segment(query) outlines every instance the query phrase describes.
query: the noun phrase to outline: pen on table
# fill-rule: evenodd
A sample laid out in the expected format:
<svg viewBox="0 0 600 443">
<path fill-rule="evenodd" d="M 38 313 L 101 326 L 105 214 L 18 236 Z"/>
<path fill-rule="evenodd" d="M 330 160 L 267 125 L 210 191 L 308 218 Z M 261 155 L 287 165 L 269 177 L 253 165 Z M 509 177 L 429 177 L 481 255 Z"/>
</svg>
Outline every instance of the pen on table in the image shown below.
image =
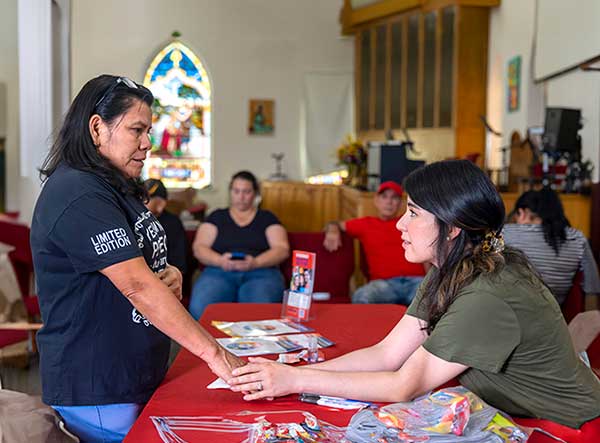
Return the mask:
<svg viewBox="0 0 600 443">
<path fill-rule="evenodd" d="M 341 409 L 359 409 L 372 406 L 372 403 L 350 399 L 306 393 L 302 393 L 298 396 L 300 401 Z"/>
</svg>

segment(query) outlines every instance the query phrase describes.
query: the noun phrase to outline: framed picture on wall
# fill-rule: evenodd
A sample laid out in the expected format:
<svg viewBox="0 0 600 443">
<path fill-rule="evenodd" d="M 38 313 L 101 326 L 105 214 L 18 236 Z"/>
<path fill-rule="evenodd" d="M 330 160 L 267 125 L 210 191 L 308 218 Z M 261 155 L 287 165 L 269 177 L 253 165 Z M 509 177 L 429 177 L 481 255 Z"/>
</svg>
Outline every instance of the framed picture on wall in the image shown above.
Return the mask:
<svg viewBox="0 0 600 443">
<path fill-rule="evenodd" d="M 274 133 L 274 100 L 268 99 L 250 99 L 249 104 L 249 134 L 254 135 L 269 135 Z"/>
<path fill-rule="evenodd" d="M 508 67 L 508 112 L 518 111 L 520 106 L 520 94 L 521 60 L 521 56 L 516 56 L 509 60 Z"/>
</svg>

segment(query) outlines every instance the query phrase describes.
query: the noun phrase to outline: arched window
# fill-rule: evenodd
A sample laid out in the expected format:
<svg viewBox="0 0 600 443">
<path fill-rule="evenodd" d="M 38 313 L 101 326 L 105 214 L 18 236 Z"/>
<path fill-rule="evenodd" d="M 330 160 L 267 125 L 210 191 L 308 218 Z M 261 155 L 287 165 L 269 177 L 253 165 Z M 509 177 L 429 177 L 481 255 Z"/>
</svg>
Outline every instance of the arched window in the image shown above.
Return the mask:
<svg viewBox="0 0 600 443">
<path fill-rule="evenodd" d="M 145 163 L 144 178 L 160 178 L 168 188 L 181 188 L 192 187 L 198 189 L 205 187 L 211 183 L 211 88 L 208 76 L 200 60 L 187 46 L 175 40 L 159 52 L 152 61 L 146 73 L 143 84 L 151 90 L 155 98 L 152 108 L 153 113 L 152 148 L 149 158 Z"/>
</svg>

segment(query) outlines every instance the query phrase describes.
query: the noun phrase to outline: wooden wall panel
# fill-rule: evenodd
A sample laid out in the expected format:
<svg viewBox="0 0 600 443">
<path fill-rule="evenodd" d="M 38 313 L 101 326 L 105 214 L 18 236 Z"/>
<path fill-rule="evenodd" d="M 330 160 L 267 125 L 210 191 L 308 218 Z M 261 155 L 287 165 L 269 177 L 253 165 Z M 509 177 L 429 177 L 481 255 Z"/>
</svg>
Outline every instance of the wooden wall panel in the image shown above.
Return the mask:
<svg viewBox="0 0 600 443">
<path fill-rule="evenodd" d="M 328 221 L 339 219 L 340 207 L 340 187 L 332 185 L 313 185 L 300 182 L 262 182 L 261 187 L 262 199 L 261 208 L 270 210 L 277 216 L 288 231 L 300 232 L 309 231 L 320 231 Z"/>
<path fill-rule="evenodd" d="M 456 156 L 462 158 L 469 154 L 480 153 L 479 164 L 484 165 L 485 145 L 485 130 L 479 116 L 486 114 L 487 55 L 488 49 L 489 8 L 469 7 L 462 6 L 457 8 L 457 24 L 456 28 L 457 40 L 456 50 L 457 74 L 455 78 L 456 92 L 454 104 L 455 138 Z"/>
</svg>

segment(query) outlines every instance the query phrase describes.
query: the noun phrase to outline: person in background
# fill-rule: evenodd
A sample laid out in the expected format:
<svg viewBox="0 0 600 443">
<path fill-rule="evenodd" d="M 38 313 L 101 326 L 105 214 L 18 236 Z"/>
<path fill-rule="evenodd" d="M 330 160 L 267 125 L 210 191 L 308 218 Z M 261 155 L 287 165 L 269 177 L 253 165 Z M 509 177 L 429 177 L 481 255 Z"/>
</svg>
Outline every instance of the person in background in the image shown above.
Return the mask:
<svg viewBox="0 0 600 443">
<path fill-rule="evenodd" d="M 467 160 L 451 160 L 429 164 L 412 172 L 404 182 L 408 196 L 407 211 L 397 223 L 405 248 L 394 250 L 411 262 L 433 264 L 413 302 L 393 330 L 378 343 L 322 363 L 298 367 L 281 364 L 262 358 L 250 358 L 250 363 L 233 371 L 234 377 L 227 382 L 235 392 L 255 391 L 244 396 L 244 400 L 255 400 L 302 392 L 379 402 L 403 402 L 412 400 L 457 377 L 460 383 L 495 408 L 514 416 L 548 419 L 575 429 L 600 416 L 600 381 L 577 355 L 568 329 L 556 300 L 521 251 L 505 246 L 501 235 L 505 214 L 503 202 L 494 185 L 483 171 Z"/>
<path fill-rule="evenodd" d="M 193 317 L 198 319 L 208 304 L 220 302 L 255 302 L 260 303 L 281 302 L 284 288 L 283 277 L 277 266 L 289 256 L 289 245 L 286 231 L 274 214 L 269 211 L 258 209 L 256 202 L 259 198 L 259 186 L 256 178 L 250 171 L 241 171 L 233 175 L 229 186 L 230 194 L 230 204 L 228 208 L 218 209 L 211 213 L 198 229 L 193 246 L 194 256 L 206 267 L 194 285 L 190 302 L 189 309 Z"/>
<path fill-rule="evenodd" d="M 162 381 L 167 369 L 171 338 L 208 364 L 216 376 L 228 378 L 232 369 L 245 363 L 219 346 L 215 339 L 192 318 L 181 304 L 181 272 L 167 263 L 165 232 L 154 216 L 144 205 L 146 193 L 140 180 L 145 158 L 151 147 L 150 137 L 153 95 L 147 88 L 125 77 L 102 75 L 88 81 L 76 96 L 67 113 L 58 136 L 40 170 L 44 184 L 34 210 L 31 229 L 31 246 L 43 326 L 37 334 L 43 395 L 42 400 L 61 414 L 68 429 L 84 442 L 121 442 L 145 404 Z"/>
<path fill-rule="evenodd" d="M 187 256 L 186 258 L 187 243 L 184 226 L 178 216 L 166 210 L 168 198 L 168 192 L 162 181 L 155 179 L 149 179 L 144 182 L 144 186 L 147 191 L 149 199 L 146 203 L 146 207 L 150 210 L 157 219 L 165 231 L 167 239 L 167 262 L 171 265 L 176 266 L 183 275 L 187 272 Z"/>
<path fill-rule="evenodd" d="M 571 288 L 577 271 L 583 271 L 583 291 L 587 294 L 600 295 L 600 279 L 597 265 L 587 239 L 581 231 L 571 227 L 565 215 L 561 201 L 555 191 L 547 187 L 537 191 L 528 191 L 522 194 L 516 202 L 512 216 L 514 223 L 506 224 L 503 230 L 506 244 L 523 251 L 552 291 L 560 305 L 564 302 Z"/>
<path fill-rule="evenodd" d="M 370 281 L 365 285 L 358 288 L 352 296 L 352 303 L 389 303 L 409 305 L 414 297 L 418 286 L 422 282 L 425 271 L 424 265 L 420 263 L 410 263 L 404 257 L 401 237 L 396 228 L 402 203 L 402 187 L 394 181 L 386 181 L 380 185 L 374 199 L 374 204 L 377 211 L 377 217 L 370 216 L 353 219 L 341 222 L 329 222 L 325 229 L 324 247 L 329 251 L 336 251 L 341 245 L 341 232 L 344 231 L 352 237 L 359 239 L 365 252 Z"/>
</svg>

